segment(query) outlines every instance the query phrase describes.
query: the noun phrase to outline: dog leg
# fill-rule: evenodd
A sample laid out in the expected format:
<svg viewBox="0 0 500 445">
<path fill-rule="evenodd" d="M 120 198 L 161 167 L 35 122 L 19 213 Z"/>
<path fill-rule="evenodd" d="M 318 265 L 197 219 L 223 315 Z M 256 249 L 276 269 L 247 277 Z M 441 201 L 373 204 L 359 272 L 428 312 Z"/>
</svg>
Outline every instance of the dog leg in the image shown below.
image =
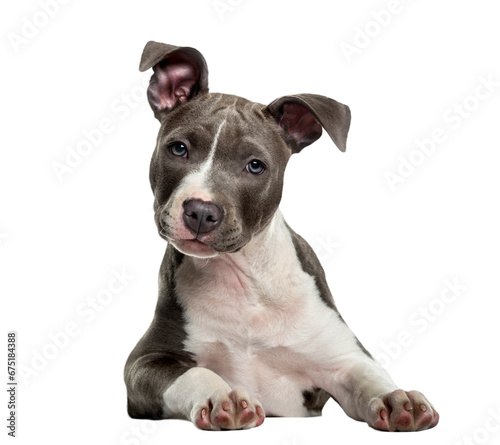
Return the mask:
<svg viewBox="0 0 500 445">
<path fill-rule="evenodd" d="M 349 416 L 355 419 L 364 421 L 373 428 L 386 431 L 416 431 L 428 429 L 433 427 L 439 422 L 439 415 L 425 397 L 419 391 L 411 391 L 407 392 L 398 388 L 381 365 L 365 354 L 360 352 L 346 355 L 336 362 L 334 369 L 330 373 L 330 377 L 325 389 L 335 398 Z"/>
<path fill-rule="evenodd" d="M 245 389 L 241 388 L 232 389 L 221 377 L 206 368 L 193 367 L 177 379 L 165 392 L 163 396 L 167 414 L 171 416 L 181 416 L 190 420 L 200 429 L 209 430 L 234 429 L 246 429 L 259 426 L 263 423 L 265 416 L 264 411 L 260 403 L 249 395 Z"/>
</svg>

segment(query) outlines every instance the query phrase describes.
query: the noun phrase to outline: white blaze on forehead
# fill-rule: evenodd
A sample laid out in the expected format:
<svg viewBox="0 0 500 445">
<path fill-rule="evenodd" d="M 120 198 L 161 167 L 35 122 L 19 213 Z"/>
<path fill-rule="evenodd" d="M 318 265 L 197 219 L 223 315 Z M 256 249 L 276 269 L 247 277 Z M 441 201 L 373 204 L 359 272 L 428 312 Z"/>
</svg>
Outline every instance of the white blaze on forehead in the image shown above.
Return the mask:
<svg viewBox="0 0 500 445">
<path fill-rule="evenodd" d="M 213 164 L 213 160 L 218 142 L 218 141 L 222 128 L 226 122 L 225 118 L 220 124 L 214 138 L 208 157 L 205 161 L 200 167 L 199 172 L 202 176 L 202 180 L 204 181 L 206 174 L 211 168 Z"/>
<path fill-rule="evenodd" d="M 184 177 L 169 202 L 174 219 L 178 220 L 179 225 L 182 226 L 182 203 L 188 199 L 200 199 L 204 201 L 212 201 L 211 191 L 206 183 L 206 178 L 213 165 L 213 161 L 220 134 L 225 123 L 227 122 L 225 118 L 220 124 L 215 135 L 207 158 L 196 170 Z"/>
</svg>

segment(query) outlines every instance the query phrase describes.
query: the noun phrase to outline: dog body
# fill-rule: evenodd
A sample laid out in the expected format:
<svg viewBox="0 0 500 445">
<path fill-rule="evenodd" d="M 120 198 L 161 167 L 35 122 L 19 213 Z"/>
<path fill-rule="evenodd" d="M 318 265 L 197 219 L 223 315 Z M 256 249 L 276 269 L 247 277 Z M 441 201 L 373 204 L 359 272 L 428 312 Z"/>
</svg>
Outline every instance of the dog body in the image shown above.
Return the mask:
<svg viewBox="0 0 500 445">
<path fill-rule="evenodd" d="M 356 340 L 334 309 L 327 307 L 316 287 L 314 277 L 304 272 L 294 246 L 294 237 L 287 227 L 279 211 L 264 232 L 258 235 L 251 245 L 234 254 L 221 256 L 209 261 L 191 257 L 180 266 L 176 277 L 180 303 L 185 312 L 187 336 L 184 347 L 191 352 L 198 366 L 212 370 L 233 388 L 240 386 L 261 403 L 268 415 L 281 416 L 299 416 L 318 415 L 327 398 L 317 388 L 334 387 L 328 381 L 333 375 L 332 370 L 340 365 L 335 358 L 359 349 Z"/>
<path fill-rule="evenodd" d="M 318 416 L 327 400 L 332 396 L 349 416 L 382 430 L 416 430 L 430 428 L 437 424 L 439 416 L 421 392 L 399 390 L 387 373 L 361 345 L 337 311 L 322 268 L 311 247 L 286 224 L 278 208 L 282 192 L 284 171 L 290 156 L 319 138 L 324 128 L 339 148 L 344 151 L 350 120 L 349 108 L 327 97 L 308 94 L 282 97 L 267 106 L 229 95 L 208 93 L 208 71 L 203 56 L 195 49 L 148 42 L 143 53 L 140 70 L 155 69 L 148 91 L 148 99 L 161 125 L 151 164 L 150 179 L 155 198 L 155 219 L 160 235 L 169 242 L 159 275 L 159 298 L 153 322 L 128 359 L 125 370 L 129 415 L 139 418 L 187 418 L 201 429 L 234 429 L 255 427 L 263 423 L 265 416 Z"/>
</svg>

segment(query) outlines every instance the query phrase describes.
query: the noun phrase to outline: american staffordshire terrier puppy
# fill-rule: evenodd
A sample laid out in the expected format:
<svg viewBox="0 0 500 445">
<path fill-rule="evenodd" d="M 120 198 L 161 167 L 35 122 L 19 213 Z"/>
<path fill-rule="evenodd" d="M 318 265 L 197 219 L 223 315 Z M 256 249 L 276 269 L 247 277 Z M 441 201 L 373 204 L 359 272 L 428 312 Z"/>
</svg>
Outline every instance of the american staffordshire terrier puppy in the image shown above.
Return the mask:
<svg viewBox="0 0 500 445">
<path fill-rule="evenodd" d="M 339 149 L 344 152 L 350 121 L 349 107 L 323 96 L 303 94 L 281 97 L 266 106 L 236 96 L 208 92 L 208 71 L 204 57 L 196 49 L 149 42 L 144 49 L 139 70 L 154 70 L 148 90 L 148 101 L 161 125 L 151 163 L 150 180 L 154 196 L 155 221 L 160 235 L 168 244 L 159 275 L 159 297 L 152 323 L 129 357 L 125 369 L 129 415 L 135 418 L 184 418 L 205 430 L 244 429 L 261 426 L 266 416 L 318 416 L 329 397 L 334 398 L 349 416 L 379 430 L 392 431 L 412 431 L 430 429 L 438 423 L 439 415 L 421 392 L 398 389 L 384 369 L 361 344 L 339 314 L 327 284 L 324 271 L 311 247 L 287 225 L 279 209 L 285 168 L 290 157 L 318 139 L 324 129 Z"/>
</svg>

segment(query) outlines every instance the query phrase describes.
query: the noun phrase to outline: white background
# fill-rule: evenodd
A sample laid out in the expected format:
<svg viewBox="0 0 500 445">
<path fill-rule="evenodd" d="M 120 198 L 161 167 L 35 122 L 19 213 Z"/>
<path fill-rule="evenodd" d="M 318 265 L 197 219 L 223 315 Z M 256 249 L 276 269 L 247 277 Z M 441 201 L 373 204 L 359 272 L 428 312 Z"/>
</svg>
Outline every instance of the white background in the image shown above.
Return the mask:
<svg viewBox="0 0 500 445">
<path fill-rule="evenodd" d="M 68 1 L 43 13 L 42 1 L 26 0 L 4 4 L 1 19 L 0 265 L 1 321 L 4 349 L 8 329 L 18 332 L 18 356 L 23 378 L 18 390 L 18 443 L 85 444 L 249 443 L 306 445 L 315 443 L 430 444 L 499 443 L 500 433 L 500 365 L 498 360 L 500 235 L 499 191 L 500 33 L 496 1 L 400 1 L 395 13 L 379 12 L 395 5 L 388 1 L 278 1 L 222 0 L 190 1 Z M 122 372 L 126 357 L 151 321 L 156 301 L 156 280 L 165 245 L 155 231 L 148 171 L 158 125 L 144 97 L 143 83 L 151 74 L 137 72 L 143 45 L 150 39 L 199 49 L 209 62 L 211 90 L 240 95 L 265 104 L 282 95 L 307 92 L 326 95 L 351 106 L 352 120 L 346 153 L 341 153 L 326 136 L 290 161 L 281 208 L 290 225 L 317 249 L 341 313 L 365 346 L 385 363 L 396 382 L 406 389 L 423 390 L 441 414 L 441 422 L 434 430 L 413 434 L 382 434 L 348 418 L 334 402 L 328 402 L 322 417 L 311 419 L 267 419 L 262 427 L 244 432 L 206 433 L 183 421 L 142 422 L 128 418 Z M 58 179 L 53 165 L 67 164 L 68 149 L 92 148 Z M 438 135 L 434 151 L 425 156 L 415 143 Z M 116 273 L 126 275 L 122 286 L 106 289 Z M 387 172 L 405 175 L 392 189 L 387 180 Z M 445 290 L 447 279 L 457 287 L 455 295 Z M 99 125 L 108 125 L 106 134 L 96 132 Z M 94 135 L 94 144 L 89 146 L 85 134 Z M 3 365 L 1 382 L 8 379 Z M 459 117 L 459 106 L 469 117 Z"/>
</svg>

